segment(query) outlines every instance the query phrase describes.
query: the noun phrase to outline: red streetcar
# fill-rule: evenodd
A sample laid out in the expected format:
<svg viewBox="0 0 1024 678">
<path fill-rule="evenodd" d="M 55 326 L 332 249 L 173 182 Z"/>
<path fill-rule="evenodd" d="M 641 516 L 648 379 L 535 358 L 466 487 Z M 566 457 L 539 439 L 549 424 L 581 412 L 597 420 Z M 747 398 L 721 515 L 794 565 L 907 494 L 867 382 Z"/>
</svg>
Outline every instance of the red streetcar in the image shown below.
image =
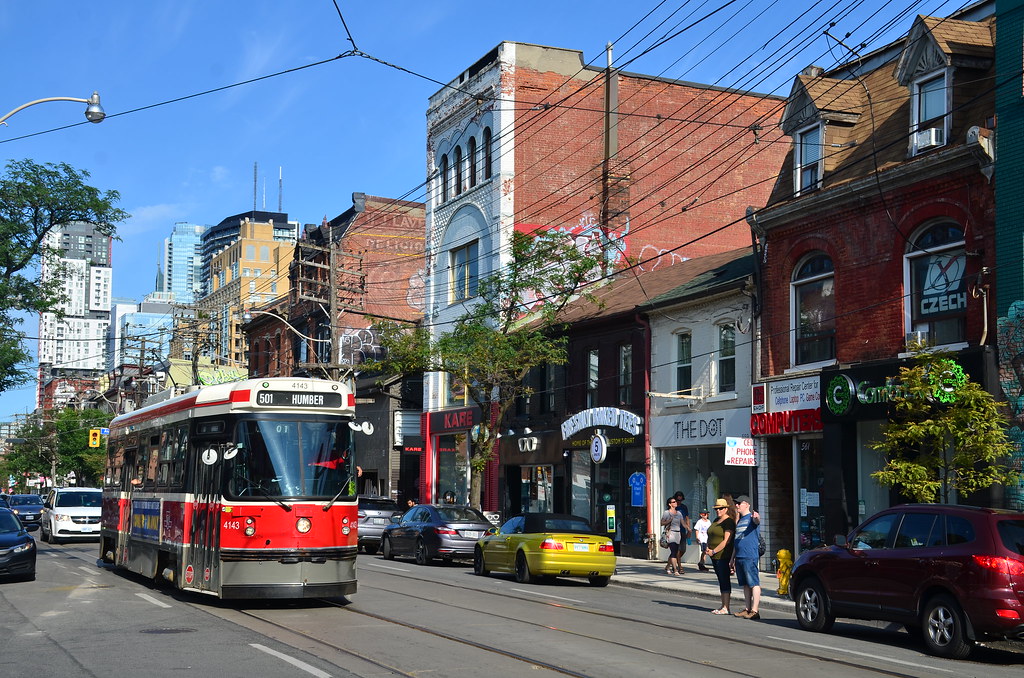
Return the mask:
<svg viewBox="0 0 1024 678">
<path fill-rule="evenodd" d="M 304 378 L 267 378 L 208 386 L 117 417 L 111 423 L 104 483 L 100 559 L 148 577 L 167 579 L 178 588 L 229 598 L 299 598 L 340 596 L 356 592 L 357 533 L 356 467 L 352 452 L 355 432 L 370 429 L 355 424 L 354 394 L 344 383 Z"/>
</svg>

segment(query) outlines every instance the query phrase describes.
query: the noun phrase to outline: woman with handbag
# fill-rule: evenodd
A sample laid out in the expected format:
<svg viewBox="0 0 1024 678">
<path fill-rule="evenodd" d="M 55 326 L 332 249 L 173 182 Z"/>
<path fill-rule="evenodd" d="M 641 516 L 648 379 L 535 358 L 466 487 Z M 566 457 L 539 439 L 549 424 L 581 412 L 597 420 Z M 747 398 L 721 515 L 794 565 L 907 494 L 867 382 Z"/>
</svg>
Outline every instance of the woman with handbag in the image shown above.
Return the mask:
<svg viewBox="0 0 1024 678">
<path fill-rule="evenodd" d="M 677 507 L 677 500 L 672 497 L 667 500 L 667 510 L 662 514 L 661 523 L 664 531 L 660 541 L 661 545 L 669 549 L 669 554 L 666 573 L 678 576 L 683 573 L 679 557 L 680 546 L 683 536 L 684 517 Z"/>
</svg>

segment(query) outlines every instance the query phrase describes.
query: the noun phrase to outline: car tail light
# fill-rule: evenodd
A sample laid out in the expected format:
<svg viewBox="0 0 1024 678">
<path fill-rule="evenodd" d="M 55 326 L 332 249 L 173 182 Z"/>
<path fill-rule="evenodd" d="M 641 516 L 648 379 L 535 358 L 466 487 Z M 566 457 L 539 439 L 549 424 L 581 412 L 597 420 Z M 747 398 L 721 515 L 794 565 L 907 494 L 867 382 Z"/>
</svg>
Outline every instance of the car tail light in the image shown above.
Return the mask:
<svg viewBox="0 0 1024 678">
<path fill-rule="evenodd" d="M 1020 619 L 1020 614 L 1016 610 L 1010 609 L 997 609 L 995 613 L 997 617 L 1015 620 Z"/>
<path fill-rule="evenodd" d="M 598 548 L 598 552 L 614 552 L 614 547 L 612 543 L 606 543 L 604 544 L 600 544 Z"/>
<path fill-rule="evenodd" d="M 358 512 L 357 510 L 357 515 L 358 519 L 362 519 L 366 517 L 366 515 L 364 511 L 360 510 Z"/>
<path fill-rule="evenodd" d="M 541 549 L 552 550 L 564 550 L 564 545 L 551 538 L 548 538 L 543 541 L 540 546 Z"/>
<path fill-rule="evenodd" d="M 458 534 L 457 530 L 447 527 L 439 526 L 434 528 L 434 530 L 437 534 L 454 535 Z"/>
<path fill-rule="evenodd" d="M 973 559 L 981 567 L 1014 576 L 1024 576 L 1024 561 L 1005 557 L 997 556 L 974 555 Z"/>
</svg>

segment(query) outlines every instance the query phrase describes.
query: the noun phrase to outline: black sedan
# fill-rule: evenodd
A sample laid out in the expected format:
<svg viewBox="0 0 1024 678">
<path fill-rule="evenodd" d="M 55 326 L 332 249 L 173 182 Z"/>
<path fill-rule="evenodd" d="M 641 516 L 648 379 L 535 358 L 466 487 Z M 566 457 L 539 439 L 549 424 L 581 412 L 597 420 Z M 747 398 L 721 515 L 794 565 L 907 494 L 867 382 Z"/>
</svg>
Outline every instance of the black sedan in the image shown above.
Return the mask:
<svg viewBox="0 0 1024 678">
<path fill-rule="evenodd" d="M 392 559 L 397 556 L 413 556 L 418 564 L 425 565 L 437 557 L 447 561 L 472 558 L 476 542 L 493 526 L 484 515 L 472 507 L 446 504 L 442 505 L 421 504 L 410 508 L 403 516 L 392 518 L 392 523 L 386 526 L 382 536 L 381 549 L 384 559 Z"/>
<path fill-rule="evenodd" d="M 20 578 L 28 580 L 34 580 L 36 571 L 36 548 L 35 541 L 13 512 L 9 509 L 0 508 L 0 579 L 9 578 Z"/>
<path fill-rule="evenodd" d="M 27 527 L 34 525 L 38 527 L 41 523 L 41 515 L 43 508 L 43 500 L 39 495 L 33 494 L 15 494 L 8 497 L 9 506 L 23 524 Z"/>
</svg>

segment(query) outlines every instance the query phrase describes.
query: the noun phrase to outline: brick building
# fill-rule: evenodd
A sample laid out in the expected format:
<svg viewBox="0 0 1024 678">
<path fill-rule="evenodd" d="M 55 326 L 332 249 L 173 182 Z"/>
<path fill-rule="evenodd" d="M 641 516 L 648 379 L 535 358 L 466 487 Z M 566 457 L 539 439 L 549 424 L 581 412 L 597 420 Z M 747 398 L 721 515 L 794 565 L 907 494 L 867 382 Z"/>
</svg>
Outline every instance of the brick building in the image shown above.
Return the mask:
<svg viewBox="0 0 1024 678">
<path fill-rule="evenodd" d="M 759 240 L 763 303 L 760 318 L 762 394 L 768 394 L 755 417 L 780 412 L 786 417 L 763 417 L 755 428 L 767 466 L 766 485 L 775 542 L 799 550 L 824 543 L 895 499 L 869 475 L 885 462 L 870 446 L 887 419 L 886 399 L 869 395 L 892 382 L 915 340 L 950 349 L 973 379 L 994 392 L 995 297 L 994 192 L 991 131 L 994 126 L 994 4 L 983 1 L 949 18 L 917 17 L 905 38 L 828 72 L 812 66 L 796 77 L 780 127 L 794 141 L 768 205 L 750 218 Z M 809 397 L 794 405 L 790 399 L 795 389 Z"/>
<path fill-rule="evenodd" d="M 289 293 L 251 311 L 245 330 L 249 352 L 249 372 L 251 377 L 300 375 L 332 379 L 350 379 L 363 360 L 376 354 L 378 344 L 371 327 L 376 317 L 418 323 L 423 314 L 423 204 L 353 193 L 353 206 L 333 219 L 318 226 L 308 226 L 296 245 L 294 259 L 288 263 Z M 357 383 L 358 418 L 373 423 L 373 433 L 361 438 L 360 461 L 363 472 L 360 490 L 375 494 L 396 495 L 402 457 L 396 434 L 417 435 L 420 397 L 410 398 L 404 381 L 393 382 L 382 392 L 371 378 Z M 415 430 L 396 431 L 396 422 L 412 421 Z M 396 413 L 415 412 L 406 418 Z M 419 376 L 410 377 L 418 386 Z"/>
<path fill-rule="evenodd" d="M 552 230 L 601 255 L 609 272 L 629 259 L 647 271 L 689 259 L 750 245 L 750 233 L 742 218 L 747 204 L 765 204 L 785 151 L 777 126 L 783 103 L 778 97 L 587 66 L 579 51 L 504 41 L 431 97 L 427 114 L 429 197 L 427 205 L 427 315 L 431 329 L 441 333 L 474 302 L 477 281 L 505 267 L 513 231 Z M 468 499 L 468 425 L 434 429 L 431 422 L 460 421 L 458 417 L 437 416 L 463 406 L 442 373 L 426 375 L 423 473 L 420 498 L 429 501 L 450 488 L 462 502 Z M 487 511 L 500 509 L 499 462 L 486 471 L 482 505 Z"/>
</svg>

